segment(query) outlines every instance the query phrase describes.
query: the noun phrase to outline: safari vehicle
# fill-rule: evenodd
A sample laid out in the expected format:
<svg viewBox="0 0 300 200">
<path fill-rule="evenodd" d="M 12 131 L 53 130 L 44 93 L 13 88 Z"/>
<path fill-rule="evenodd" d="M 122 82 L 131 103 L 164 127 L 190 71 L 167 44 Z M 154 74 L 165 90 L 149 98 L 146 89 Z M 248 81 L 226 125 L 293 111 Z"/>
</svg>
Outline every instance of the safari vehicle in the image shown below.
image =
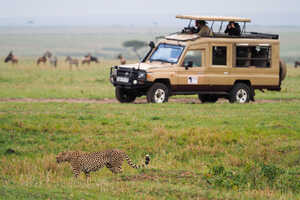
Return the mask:
<svg viewBox="0 0 300 200">
<path fill-rule="evenodd" d="M 166 36 L 156 44 L 150 42 L 150 50 L 140 62 L 141 63 L 116 66 L 111 68 L 110 77 L 111 82 L 115 87 L 115 94 L 118 101 L 122 103 L 128 102 L 132 102 L 138 97 L 146 95 L 148 103 L 162 103 L 167 102 L 169 97 L 173 95 L 192 95 L 197 94 L 199 98 L 202 102 L 215 102 L 220 98 L 226 98 L 232 103 L 246 103 L 254 99 L 256 89 L 263 90 L 267 90 L 280 91 L 282 82 L 286 75 L 286 66 L 284 62 L 280 61 L 279 52 L 280 44 L 278 35 L 253 32 L 246 32 L 246 23 L 250 23 L 251 19 L 232 17 L 222 17 L 190 16 L 178 15 L 177 18 L 190 20 L 189 25 L 180 32 Z M 204 20 L 212 23 L 209 36 L 203 37 L 193 31 L 191 24 L 192 20 Z M 243 23 L 243 27 L 239 36 L 231 36 L 221 32 L 223 23 L 231 21 L 238 23 Z M 219 31 L 215 32 L 212 25 L 216 22 L 220 22 L 220 26 Z"/>
</svg>

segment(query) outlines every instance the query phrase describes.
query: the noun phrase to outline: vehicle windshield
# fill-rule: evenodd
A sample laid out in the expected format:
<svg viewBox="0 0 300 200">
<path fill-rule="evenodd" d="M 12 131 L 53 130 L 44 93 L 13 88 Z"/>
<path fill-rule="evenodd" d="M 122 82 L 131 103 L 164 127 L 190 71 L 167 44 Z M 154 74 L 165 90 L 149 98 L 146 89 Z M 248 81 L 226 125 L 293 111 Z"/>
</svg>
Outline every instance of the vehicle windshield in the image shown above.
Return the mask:
<svg viewBox="0 0 300 200">
<path fill-rule="evenodd" d="M 150 58 L 150 62 L 154 61 L 158 61 L 172 63 L 177 63 L 184 49 L 184 46 L 175 45 L 167 44 L 159 44 L 158 48 L 155 51 Z"/>
</svg>

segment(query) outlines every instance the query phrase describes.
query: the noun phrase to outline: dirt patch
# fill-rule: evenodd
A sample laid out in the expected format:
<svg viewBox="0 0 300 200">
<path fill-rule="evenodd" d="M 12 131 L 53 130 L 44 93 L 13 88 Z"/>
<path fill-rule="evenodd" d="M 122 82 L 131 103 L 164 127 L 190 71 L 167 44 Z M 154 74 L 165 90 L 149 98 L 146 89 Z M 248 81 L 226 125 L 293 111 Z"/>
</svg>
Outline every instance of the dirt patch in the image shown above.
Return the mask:
<svg viewBox="0 0 300 200">
<path fill-rule="evenodd" d="M 5 99 L 0 99 L 0 102 L 7 102 L 34 103 L 52 103 L 50 102 L 59 103 L 92 103 L 103 104 L 107 104 L 120 103 L 115 99 L 111 99 L 107 98 L 103 99 L 55 99 L 42 99 L 22 98 L 19 99 L 15 98 L 3 98 Z M 271 103 L 290 102 L 300 102 L 300 99 L 272 99 L 274 100 L 259 99 L 254 102 L 250 102 L 254 104 L 265 103 Z M 176 103 L 195 104 L 201 104 L 201 103 L 198 99 L 188 98 L 170 98 L 169 101 L 171 103 Z M 146 104 L 147 102 L 145 98 L 139 98 L 133 103 L 136 104 Z M 217 103 L 227 103 L 228 101 L 224 99 L 220 99 Z"/>
<path fill-rule="evenodd" d="M 0 102 L 10 102 L 31 103 L 52 103 L 50 102 L 59 103 L 94 103 L 105 104 L 114 103 L 118 103 L 118 101 L 114 99 L 103 99 L 99 100 L 95 99 L 58 99 L 57 98 L 53 99 L 41 99 L 23 98 L 19 99 L 15 98 L 11 98 L 7 99 L 0 99 Z"/>
</svg>

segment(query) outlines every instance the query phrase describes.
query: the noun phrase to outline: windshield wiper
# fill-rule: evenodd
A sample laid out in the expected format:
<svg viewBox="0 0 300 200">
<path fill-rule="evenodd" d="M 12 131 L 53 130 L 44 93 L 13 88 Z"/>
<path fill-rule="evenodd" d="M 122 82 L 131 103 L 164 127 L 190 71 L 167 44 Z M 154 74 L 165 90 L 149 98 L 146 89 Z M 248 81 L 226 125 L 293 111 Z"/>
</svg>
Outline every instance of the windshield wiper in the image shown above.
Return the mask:
<svg viewBox="0 0 300 200">
<path fill-rule="evenodd" d="M 166 60 L 160 59 L 152 59 L 149 61 L 153 62 L 151 61 L 157 61 L 167 63 L 173 63 L 171 62 Z"/>
</svg>

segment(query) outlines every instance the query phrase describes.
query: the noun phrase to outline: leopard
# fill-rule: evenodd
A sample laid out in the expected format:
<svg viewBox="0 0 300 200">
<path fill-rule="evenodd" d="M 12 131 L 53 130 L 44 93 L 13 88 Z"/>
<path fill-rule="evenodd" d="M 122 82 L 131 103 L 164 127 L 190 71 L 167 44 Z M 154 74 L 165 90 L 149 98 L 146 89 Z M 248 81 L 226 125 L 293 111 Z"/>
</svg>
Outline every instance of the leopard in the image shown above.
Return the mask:
<svg viewBox="0 0 300 200">
<path fill-rule="evenodd" d="M 150 156 L 147 154 L 145 157 L 145 164 L 138 165 L 134 163 L 124 151 L 117 149 L 112 149 L 110 150 L 106 150 L 98 152 L 92 152 L 70 151 L 60 152 L 56 157 L 57 164 L 58 163 L 66 162 L 70 163 L 75 178 L 77 178 L 80 174 L 82 172 L 85 174 L 86 178 L 90 177 L 90 172 L 94 172 L 104 167 L 108 168 L 113 174 L 123 173 L 122 164 L 125 159 L 130 166 L 135 169 L 144 168 L 150 163 Z"/>
</svg>

